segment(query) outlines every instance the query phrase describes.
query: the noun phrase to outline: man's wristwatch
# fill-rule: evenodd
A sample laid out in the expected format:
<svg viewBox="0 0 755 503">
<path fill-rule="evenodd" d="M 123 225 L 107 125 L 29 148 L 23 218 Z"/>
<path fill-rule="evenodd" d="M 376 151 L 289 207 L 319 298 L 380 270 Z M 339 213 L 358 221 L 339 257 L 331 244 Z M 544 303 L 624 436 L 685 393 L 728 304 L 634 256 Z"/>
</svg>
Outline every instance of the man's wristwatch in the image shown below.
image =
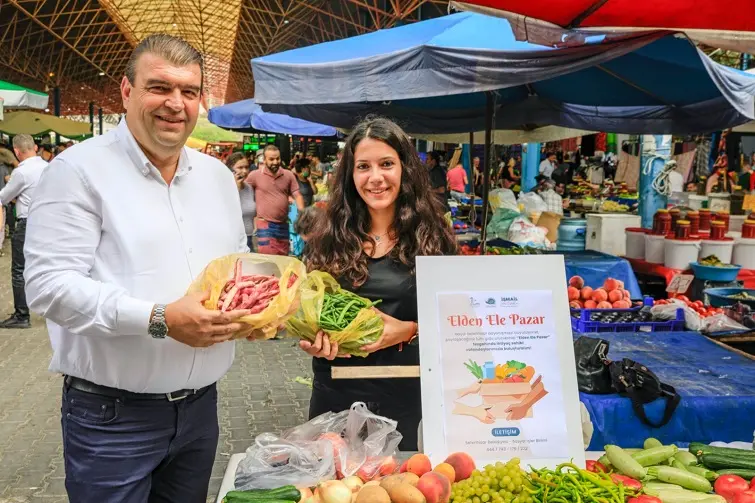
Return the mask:
<svg viewBox="0 0 755 503">
<path fill-rule="evenodd" d="M 168 333 L 168 328 L 165 317 L 165 312 L 166 306 L 163 304 L 156 304 L 153 310 L 148 329 L 149 334 L 156 339 L 164 339 Z"/>
</svg>

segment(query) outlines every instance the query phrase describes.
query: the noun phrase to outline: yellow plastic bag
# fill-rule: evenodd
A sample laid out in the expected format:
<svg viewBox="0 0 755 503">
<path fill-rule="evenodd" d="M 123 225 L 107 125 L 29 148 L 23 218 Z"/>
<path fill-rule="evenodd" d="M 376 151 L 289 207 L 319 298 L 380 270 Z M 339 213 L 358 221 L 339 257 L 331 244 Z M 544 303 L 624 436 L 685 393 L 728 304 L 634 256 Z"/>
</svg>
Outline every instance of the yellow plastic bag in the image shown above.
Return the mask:
<svg viewBox="0 0 755 503">
<path fill-rule="evenodd" d="M 288 320 L 286 327 L 288 334 L 305 340 L 314 341 L 317 333 L 320 329 L 319 321 L 324 299 L 326 293 L 337 293 L 342 290 L 337 281 L 327 273 L 320 271 L 312 271 L 302 283 L 300 290 L 300 307 L 296 315 Z M 328 333 L 330 340 L 338 343 L 340 352 L 363 357 L 369 354 L 359 349 L 363 346 L 377 341 L 383 332 L 383 320 L 374 310 L 365 308 L 360 310 L 356 317 L 344 330 Z"/>
<path fill-rule="evenodd" d="M 218 310 L 218 302 L 225 286 L 234 276 L 236 264 L 240 261 L 242 275 L 257 274 L 280 277 L 279 284 L 280 292 L 265 309 L 258 313 L 241 317 L 239 321 L 249 326 L 249 330 L 242 331 L 236 338 L 246 337 L 255 330 L 261 331 L 265 340 L 274 337 L 278 329 L 298 308 L 299 288 L 306 277 L 306 268 L 300 261 L 292 257 L 246 253 L 223 256 L 210 262 L 188 289 L 187 294 L 211 292 L 204 304 L 207 309 Z"/>
</svg>

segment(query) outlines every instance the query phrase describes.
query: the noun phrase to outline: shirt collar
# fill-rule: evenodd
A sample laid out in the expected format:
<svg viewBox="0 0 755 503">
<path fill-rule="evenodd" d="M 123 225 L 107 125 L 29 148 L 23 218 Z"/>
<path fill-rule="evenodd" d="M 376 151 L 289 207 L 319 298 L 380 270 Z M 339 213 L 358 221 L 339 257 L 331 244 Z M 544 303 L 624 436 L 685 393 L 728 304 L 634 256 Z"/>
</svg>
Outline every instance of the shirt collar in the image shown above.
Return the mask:
<svg viewBox="0 0 755 503">
<path fill-rule="evenodd" d="M 268 166 L 264 166 L 263 170 L 262 170 L 264 175 L 265 174 L 273 178 L 273 179 L 277 179 L 278 177 L 283 176 L 282 167 L 279 167 L 278 171 L 274 174 L 266 167 Z"/>
<path fill-rule="evenodd" d="M 148 176 L 151 171 L 157 171 L 157 168 L 149 161 L 144 152 L 135 139 L 128 126 L 125 117 L 120 122 L 116 130 L 116 134 L 123 144 L 127 154 L 131 160 L 144 176 Z M 182 147 L 179 158 L 177 170 L 175 176 L 178 177 L 185 175 L 192 170 L 190 160 L 185 147 Z"/>
</svg>

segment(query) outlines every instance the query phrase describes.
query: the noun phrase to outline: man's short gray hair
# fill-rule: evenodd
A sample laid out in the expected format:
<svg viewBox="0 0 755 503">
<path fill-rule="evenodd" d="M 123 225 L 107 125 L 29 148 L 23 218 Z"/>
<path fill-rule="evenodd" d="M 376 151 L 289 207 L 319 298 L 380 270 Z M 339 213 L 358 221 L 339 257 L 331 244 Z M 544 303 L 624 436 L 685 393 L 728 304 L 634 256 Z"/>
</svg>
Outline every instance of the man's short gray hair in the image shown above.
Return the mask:
<svg viewBox="0 0 755 503">
<path fill-rule="evenodd" d="M 176 66 L 182 67 L 197 64 L 200 68 L 202 82 L 201 86 L 203 89 L 204 73 L 204 61 L 201 53 L 189 43 L 178 37 L 163 33 L 156 33 L 148 36 L 141 40 L 134 49 L 129 59 L 126 67 L 125 74 L 130 83 L 134 86 L 136 77 L 136 68 L 138 60 L 142 54 L 152 54 L 161 57 Z"/>
<path fill-rule="evenodd" d="M 31 135 L 25 134 L 19 134 L 13 137 L 13 147 L 20 152 L 25 153 L 30 152 L 34 152 L 35 144 L 34 140 Z"/>
</svg>

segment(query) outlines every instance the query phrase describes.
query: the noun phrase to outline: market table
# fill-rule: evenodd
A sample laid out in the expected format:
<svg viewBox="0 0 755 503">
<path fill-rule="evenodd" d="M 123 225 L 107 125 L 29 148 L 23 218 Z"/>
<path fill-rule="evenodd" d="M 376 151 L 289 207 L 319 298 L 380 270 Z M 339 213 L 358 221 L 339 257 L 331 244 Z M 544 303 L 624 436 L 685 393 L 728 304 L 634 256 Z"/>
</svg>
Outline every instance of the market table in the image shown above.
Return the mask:
<svg viewBox="0 0 755 503">
<path fill-rule="evenodd" d="M 658 430 L 644 425 L 634 414 L 630 400 L 616 395 L 593 395 L 580 393 L 580 398 L 588 410 L 595 430 L 588 450 L 598 450 L 608 443 L 628 447 L 639 447 L 646 437 L 655 437 L 665 444 L 674 443 L 685 445 L 691 441 L 709 442 L 714 441 L 747 441 L 752 439 L 755 423 L 755 363 L 743 355 L 725 348 L 696 332 L 655 332 L 651 333 L 611 333 L 589 334 L 607 340 L 610 344 L 609 359 L 630 358 L 648 366 L 662 381 L 675 387 L 682 399 L 670 422 Z M 666 400 L 657 400 L 646 406 L 647 415 L 653 420 L 660 420 Z"/>
<path fill-rule="evenodd" d="M 667 286 L 675 275 L 682 273 L 689 274 L 693 274 L 691 269 L 684 270 L 668 268 L 660 264 L 655 264 L 639 259 L 626 258 L 635 272 L 641 274 L 661 277 L 665 279 Z M 745 269 L 741 269 L 736 279 L 743 282 L 745 288 L 755 288 L 755 270 Z"/>
</svg>

